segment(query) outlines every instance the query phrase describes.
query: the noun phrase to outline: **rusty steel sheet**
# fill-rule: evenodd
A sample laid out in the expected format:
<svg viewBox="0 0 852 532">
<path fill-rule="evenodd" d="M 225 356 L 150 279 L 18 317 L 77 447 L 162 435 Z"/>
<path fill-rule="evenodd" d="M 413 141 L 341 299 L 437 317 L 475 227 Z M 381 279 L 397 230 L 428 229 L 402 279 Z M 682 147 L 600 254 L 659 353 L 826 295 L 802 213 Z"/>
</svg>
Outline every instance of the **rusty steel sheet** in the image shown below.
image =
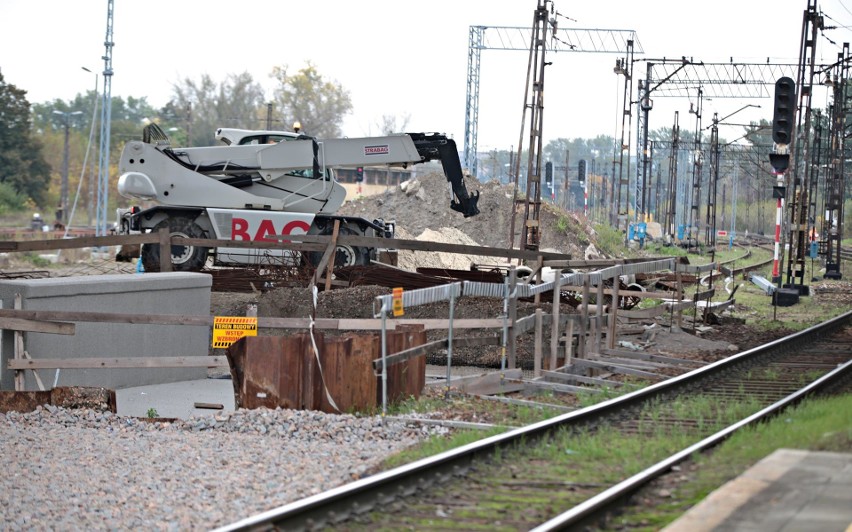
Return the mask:
<svg viewBox="0 0 852 532">
<path fill-rule="evenodd" d="M 0 391 L 0 412 L 4 413 L 13 411 L 20 412 L 31 412 L 40 406 L 51 405 L 66 408 L 87 408 L 115 413 L 116 409 L 115 391 L 104 388 L 71 386 L 69 387 L 57 387 L 47 391 Z"/>
<path fill-rule="evenodd" d="M 380 349 L 380 340 L 378 335 L 352 334 L 342 337 L 325 339 L 320 357 L 323 382 L 319 382 L 318 390 L 324 384 L 340 412 L 365 411 L 373 409 L 376 405 L 375 401 L 377 383 L 372 368 L 372 355 Z M 323 392 L 318 399 L 318 409 L 333 414 L 335 410 Z"/>
<path fill-rule="evenodd" d="M 239 408 L 281 408 L 319 410 L 329 413 L 373 410 L 380 403 L 381 383 L 373 370 L 372 360 L 380 356 L 381 345 L 379 334 L 351 334 L 333 337 L 313 332 L 313 343 L 309 332 L 287 336 L 270 336 L 244 337 L 226 349 L 231 368 L 236 404 Z M 425 355 L 394 366 L 389 372 L 389 397 L 404 399 L 412 396 L 419 397 L 425 386 Z M 388 333 L 389 349 L 400 350 L 425 343 L 426 333 L 422 326 L 412 326 Z"/>
<path fill-rule="evenodd" d="M 399 287 L 409 290 L 447 285 L 447 277 L 434 276 L 379 266 L 351 266 L 343 268 L 335 269 L 336 278 L 349 282 L 349 286 L 374 285 L 392 288 Z"/>
<path fill-rule="evenodd" d="M 226 353 L 231 371 L 235 397 L 235 403 L 238 408 L 254 409 L 263 407 L 275 409 L 279 404 L 278 390 L 278 381 L 280 361 L 280 355 L 283 351 L 284 337 L 258 336 L 256 337 L 244 337 L 227 348 Z"/>
<path fill-rule="evenodd" d="M 410 397 L 419 398 L 425 386 L 426 354 L 387 367 L 387 399 L 389 403 L 405 400 Z M 425 329 L 422 325 L 407 325 L 398 327 L 395 331 L 387 332 L 387 352 L 393 354 L 426 343 L 427 339 Z M 382 404 L 382 398 L 381 373 L 377 377 L 377 391 L 376 404 Z M 372 359 L 369 364 L 372 366 Z"/>
</svg>

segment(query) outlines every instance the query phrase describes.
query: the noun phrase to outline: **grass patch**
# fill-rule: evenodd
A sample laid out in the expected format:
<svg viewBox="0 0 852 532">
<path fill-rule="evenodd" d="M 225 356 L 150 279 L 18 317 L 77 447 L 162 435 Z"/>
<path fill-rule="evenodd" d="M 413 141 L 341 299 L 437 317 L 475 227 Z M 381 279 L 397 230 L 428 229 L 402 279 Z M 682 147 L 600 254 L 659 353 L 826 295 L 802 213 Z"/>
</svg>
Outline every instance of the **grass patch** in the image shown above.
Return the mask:
<svg viewBox="0 0 852 532">
<path fill-rule="evenodd" d="M 416 446 L 389 457 L 381 464 L 381 470 L 390 469 L 450 450 L 504 432 L 500 427 L 486 431 L 472 430 L 464 430 L 456 432 L 448 436 L 434 436 Z"/>
<path fill-rule="evenodd" d="M 698 456 L 696 460 L 699 469 L 689 482 L 679 485 L 673 494 L 672 502 L 650 510 L 646 508 L 619 519 L 619 524 L 624 525 L 643 523 L 636 530 L 656 530 L 673 521 L 724 483 L 731 480 L 762 459 L 778 449 L 785 448 L 847 453 L 852 451 L 852 395 L 847 394 L 830 398 L 809 400 L 777 416 L 768 422 L 751 426 L 737 432 L 722 444 L 711 454 Z"/>
<path fill-rule="evenodd" d="M 607 224 L 599 224 L 594 227 L 597 237 L 596 245 L 600 251 L 610 256 L 620 256 L 625 252 L 624 239 L 624 235 L 616 228 Z"/>
</svg>

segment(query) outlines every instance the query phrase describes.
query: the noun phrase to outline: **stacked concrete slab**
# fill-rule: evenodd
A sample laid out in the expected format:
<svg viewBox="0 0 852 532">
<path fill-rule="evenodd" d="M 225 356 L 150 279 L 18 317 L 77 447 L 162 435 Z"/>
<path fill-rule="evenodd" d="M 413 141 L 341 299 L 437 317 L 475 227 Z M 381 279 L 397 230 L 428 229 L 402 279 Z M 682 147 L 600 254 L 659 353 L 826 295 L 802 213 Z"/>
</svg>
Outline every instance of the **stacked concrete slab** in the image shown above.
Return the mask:
<svg viewBox="0 0 852 532">
<path fill-rule="evenodd" d="M 146 315 L 205 316 L 210 314 L 211 275 L 175 272 L 122 275 L 111 275 L 0 281 L 0 300 L 4 309 L 14 308 L 15 295 L 20 293 L 24 310 L 77 311 Z M 32 358 L 146 357 L 167 356 L 203 356 L 209 353 L 210 331 L 208 326 L 162 325 L 149 325 L 114 323 L 76 322 L 76 333 L 72 336 L 25 332 L 25 349 Z M 64 369 L 59 371 L 57 386 L 91 386 L 117 389 L 126 387 L 183 381 L 206 377 L 206 368 L 160 368 L 98 369 Z M 14 372 L 7 369 L 7 362 L 14 354 L 13 331 L 3 330 L 0 346 L 0 390 L 14 390 Z M 53 387 L 56 370 L 40 370 L 39 374 L 47 388 Z M 32 371 L 26 371 L 26 390 L 38 390 Z"/>
</svg>

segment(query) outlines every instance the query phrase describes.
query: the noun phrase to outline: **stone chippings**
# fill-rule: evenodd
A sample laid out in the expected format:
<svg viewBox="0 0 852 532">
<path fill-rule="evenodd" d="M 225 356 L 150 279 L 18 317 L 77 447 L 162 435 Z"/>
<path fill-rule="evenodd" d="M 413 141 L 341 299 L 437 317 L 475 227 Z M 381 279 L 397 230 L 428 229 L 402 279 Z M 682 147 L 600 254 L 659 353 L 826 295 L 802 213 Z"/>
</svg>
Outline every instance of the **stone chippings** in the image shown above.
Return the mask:
<svg viewBox="0 0 852 532">
<path fill-rule="evenodd" d="M 0 413 L 0 527 L 4 530 L 54 529 L 59 530 L 115 529 L 164 530 L 211 529 L 364 477 L 387 457 L 435 434 L 446 433 L 446 429 L 385 420 L 378 416 L 363 417 L 277 409 L 246 410 L 174 421 L 150 421 L 89 409 L 67 409 L 48 406 L 29 413 Z"/>
</svg>

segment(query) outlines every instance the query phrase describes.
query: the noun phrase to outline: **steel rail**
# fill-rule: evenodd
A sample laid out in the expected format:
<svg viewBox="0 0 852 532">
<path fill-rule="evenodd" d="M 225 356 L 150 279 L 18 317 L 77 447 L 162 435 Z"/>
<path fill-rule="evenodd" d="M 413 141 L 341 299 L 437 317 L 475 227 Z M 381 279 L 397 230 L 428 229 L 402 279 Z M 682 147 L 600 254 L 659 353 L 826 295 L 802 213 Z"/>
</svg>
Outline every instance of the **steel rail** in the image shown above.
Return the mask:
<svg viewBox="0 0 852 532">
<path fill-rule="evenodd" d="M 498 449 L 504 449 L 522 440 L 537 439 L 557 428 L 572 423 L 594 422 L 613 413 L 639 404 L 655 396 L 670 393 L 779 349 L 833 330 L 852 321 L 852 310 L 842 315 L 791 335 L 745 351 L 703 367 L 601 403 L 490 437 L 359 480 L 310 497 L 281 506 L 222 527 L 217 531 L 285 529 L 290 530 L 314 529 L 339 523 L 354 515 L 359 515 L 373 510 L 377 504 L 387 504 L 398 497 L 405 497 L 451 476 L 463 474 L 477 458 L 490 455 Z"/>
<path fill-rule="evenodd" d="M 688 459 L 696 453 L 704 451 L 720 443 L 738 430 L 767 418 L 800 401 L 807 396 L 852 373 L 852 362 L 851 360 L 801 389 L 749 416 L 680 451 L 592 497 L 584 502 L 531 530 L 538 532 L 560 530 L 585 522 L 606 512 L 610 507 L 668 471 L 675 465 Z"/>
</svg>

